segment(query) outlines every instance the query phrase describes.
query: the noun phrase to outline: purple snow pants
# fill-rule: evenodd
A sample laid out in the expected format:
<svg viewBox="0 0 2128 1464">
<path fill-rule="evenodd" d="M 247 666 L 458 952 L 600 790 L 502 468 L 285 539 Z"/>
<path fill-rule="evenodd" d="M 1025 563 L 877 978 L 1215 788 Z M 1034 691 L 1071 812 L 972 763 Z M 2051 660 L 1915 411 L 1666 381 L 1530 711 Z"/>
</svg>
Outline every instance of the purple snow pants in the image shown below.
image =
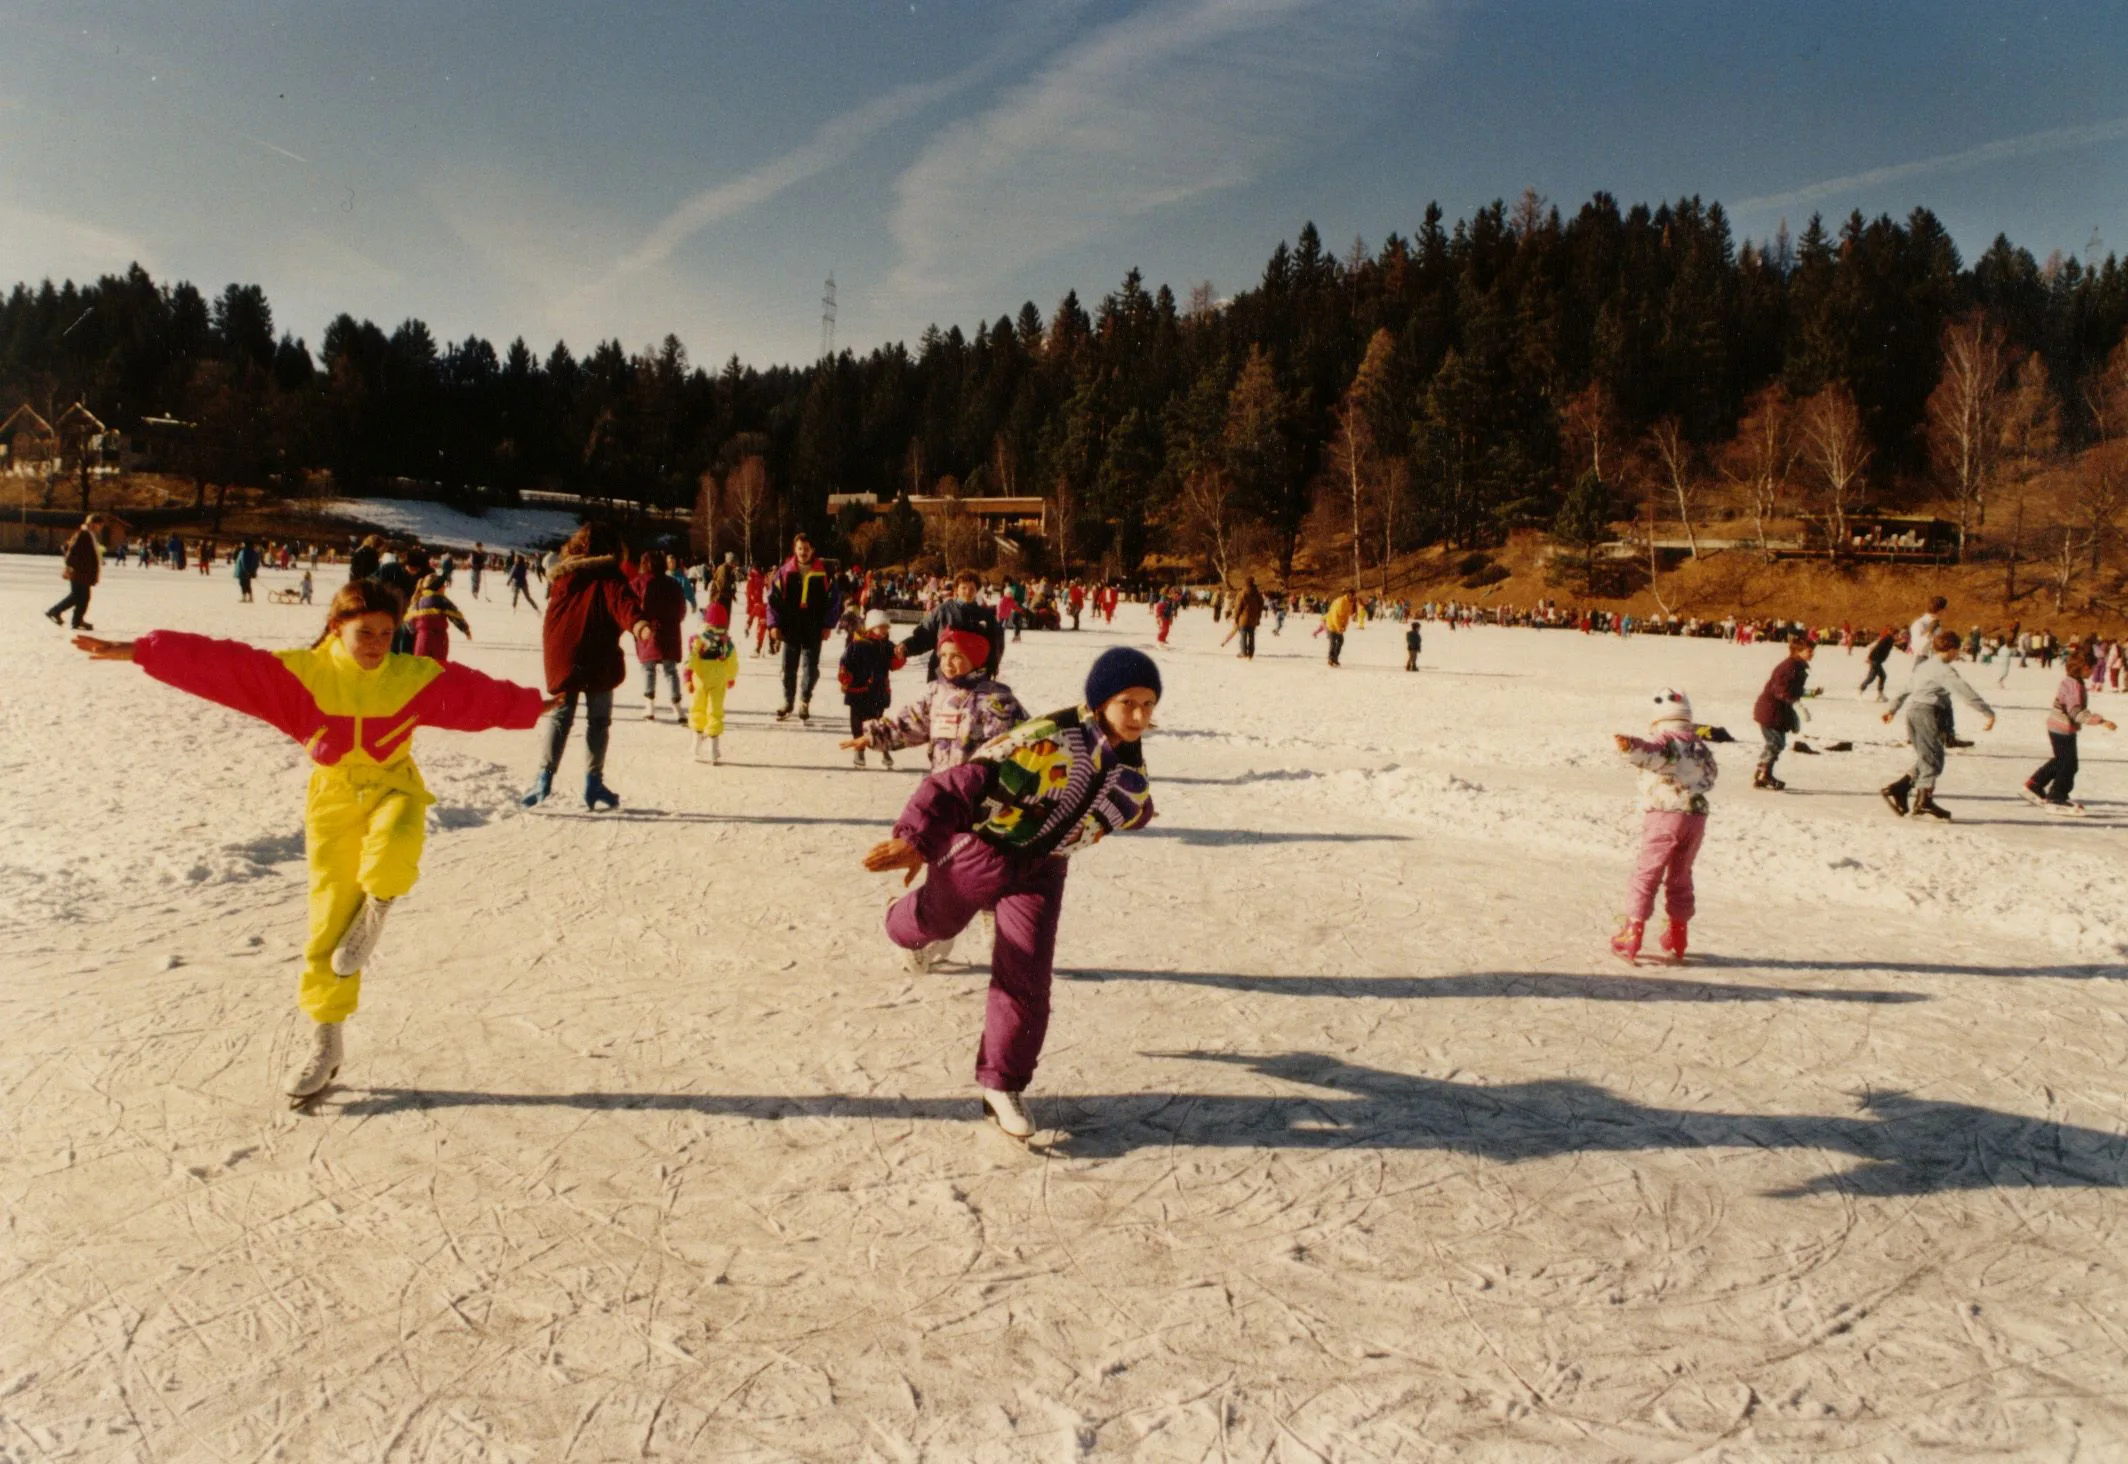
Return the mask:
<svg viewBox="0 0 2128 1464">
<path fill-rule="evenodd" d="M 962 836 L 943 859 L 930 865 L 924 884 L 892 905 L 886 917 L 886 932 L 896 945 L 909 950 L 959 934 L 982 909 L 995 909 L 996 933 L 983 1034 L 975 1071 L 981 1087 L 1018 1092 L 1028 1087 L 1040 1057 L 1048 1025 L 1055 944 L 1068 861 L 1060 856 L 1034 859 L 1002 851 L 972 836 Z"/>
<path fill-rule="evenodd" d="M 1664 887 L 1666 916 L 1675 921 L 1689 921 L 1696 911 L 1692 868 L 1705 833 L 1706 815 L 1652 810 L 1645 812 L 1639 860 L 1629 885 L 1627 916 L 1635 921 L 1644 921 L 1652 914 L 1657 886 Z"/>
</svg>

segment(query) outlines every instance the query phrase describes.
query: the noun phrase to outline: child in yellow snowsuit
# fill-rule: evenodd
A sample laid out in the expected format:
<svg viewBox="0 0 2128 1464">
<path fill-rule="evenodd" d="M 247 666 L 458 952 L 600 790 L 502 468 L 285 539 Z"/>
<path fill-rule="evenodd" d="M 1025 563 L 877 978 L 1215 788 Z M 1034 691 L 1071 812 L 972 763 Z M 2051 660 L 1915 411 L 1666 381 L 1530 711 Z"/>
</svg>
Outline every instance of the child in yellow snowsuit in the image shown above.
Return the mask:
<svg viewBox="0 0 2128 1464">
<path fill-rule="evenodd" d="M 131 643 L 77 637 L 76 644 L 98 659 L 133 661 L 154 678 L 267 722 L 305 744 L 313 764 L 304 812 L 310 877 L 309 924 L 298 1002 L 316 1025 L 314 1050 L 287 1089 L 298 1104 L 316 1095 L 337 1071 L 343 1051 L 340 1024 L 358 1008 L 361 968 L 374 948 L 391 903 L 410 889 L 417 877 L 430 796 L 409 751 L 417 725 L 469 731 L 533 727 L 547 704 L 541 692 L 423 657 L 389 652 L 401 609 L 396 591 L 373 580 L 343 586 L 332 602 L 324 635 L 311 648 L 270 653 L 242 643 L 170 631 L 153 632 Z"/>
<path fill-rule="evenodd" d="M 727 691 L 735 683 L 739 666 L 736 647 L 728 633 L 730 607 L 713 602 L 704 613 L 705 627 L 688 640 L 686 674 L 693 696 L 689 721 L 695 736 L 695 757 L 700 760 L 706 747 L 710 763 L 721 762 L 721 736 L 724 730 L 724 703 Z"/>
</svg>

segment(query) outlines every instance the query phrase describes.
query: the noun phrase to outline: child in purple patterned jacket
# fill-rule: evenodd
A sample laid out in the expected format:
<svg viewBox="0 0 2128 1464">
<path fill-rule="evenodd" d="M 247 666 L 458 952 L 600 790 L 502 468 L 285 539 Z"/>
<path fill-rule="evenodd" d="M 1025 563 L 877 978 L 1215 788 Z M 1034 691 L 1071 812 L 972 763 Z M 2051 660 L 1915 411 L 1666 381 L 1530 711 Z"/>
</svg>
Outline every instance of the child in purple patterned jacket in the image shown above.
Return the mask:
<svg viewBox="0 0 2128 1464">
<path fill-rule="evenodd" d="M 867 747 L 889 751 L 928 744 L 932 772 L 966 764 L 977 749 L 1030 718 L 1010 688 L 981 674 L 990 647 L 986 637 L 974 630 L 940 630 L 937 643 L 938 679 L 927 684 L 916 700 L 889 715 L 865 721 L 862 733 L 840 743 L 843 749 L 860 752 Z"/>
</svg>

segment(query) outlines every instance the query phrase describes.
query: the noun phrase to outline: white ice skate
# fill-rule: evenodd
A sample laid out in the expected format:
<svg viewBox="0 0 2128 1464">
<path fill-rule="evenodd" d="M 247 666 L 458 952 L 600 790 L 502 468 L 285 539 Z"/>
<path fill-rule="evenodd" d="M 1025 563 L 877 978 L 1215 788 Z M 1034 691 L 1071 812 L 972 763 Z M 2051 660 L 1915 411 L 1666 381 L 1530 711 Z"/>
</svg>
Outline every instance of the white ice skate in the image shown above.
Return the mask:
<svg viewBox="0 0 2128 1464">
<path fill-rule="evenodd" d="M 335 974 L 343 977 L 355 975 L 362 971 L 375 949 L 394 900 L 365 897 L 331 955 L 330 964 Z"/>
<path fill-rule="evenodd" d="M 928 974 L 949 956 L 955 942 L 950 939 L 936 941 L 905 952 L 905 968 L 912 974 Z"/>
<path fill-rule="evenodd" d="M 985 1113 L 998 1128 L 1008 1136 L 1023 1142 L 1033 1137 L 1036 1129 L 1019 1093 L 982 1088 L 980 1092 Z"/>
<path fill-rule="evenodd" d="M 2058 816 L 2080 818 L 2088 816 L 2085 806 L 2072 800 L 2061 802 L 2049 802 L 2045 805 L 2049 813 Z"/>
<path fill-rule="evenodd" d="M 341 1023 L 314 1023 L 313 1035 L 314 1041 L 313 1049 L 306 1061 L 290 1078 L 286 1088 L 291 1107 L 301 1107 L 325 1088 L 337 1074 L 344 1056 L 344 1044 Z"/>
<path fill-rule="evenodd" d="M 656 708 L 654 698 L 646 698 L 645 715 L 645 720 L 656 721 Z"/>
<path fill-rule="evenodd" d="M 714 765 L 721 764 L 721 738 L 712 736 L 709 740 L 710 752 L 710 762 Z"/>
</svg>

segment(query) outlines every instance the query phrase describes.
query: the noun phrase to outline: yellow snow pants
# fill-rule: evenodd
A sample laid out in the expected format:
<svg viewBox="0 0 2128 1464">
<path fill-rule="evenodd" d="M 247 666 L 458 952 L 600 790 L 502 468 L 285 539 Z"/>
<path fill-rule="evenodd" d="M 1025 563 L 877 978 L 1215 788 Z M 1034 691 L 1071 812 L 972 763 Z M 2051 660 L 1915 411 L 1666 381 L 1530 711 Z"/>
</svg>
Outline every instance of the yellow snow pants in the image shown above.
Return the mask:
<svg viewBox="0 0 2128 1464">
<path fill-rule="evenodd" d="M 690 716 L 690 726 L 695 733 L 720 738 L 725 728 L 724 703 L 732 677 L 735 656 L 718 662 L 692 661 L 690 668 L 693 673 L 694 688 Z"/>
<path fill-rule="evenodd" d="M 306 841 L 310 874 L 309 925 L 298 1002 L 315 1023 L 339 1022 L 356 1011 L 359 997 L 360 973 L 342 978 L 331 970 L 330 957 L 364 896 L 396 900 L 414 885 L 425 840 L 426 809 L 433 801 L 410 761 L 394 765 L 348 764 L 313 769 L 306 802 Z"/>
</svg>

